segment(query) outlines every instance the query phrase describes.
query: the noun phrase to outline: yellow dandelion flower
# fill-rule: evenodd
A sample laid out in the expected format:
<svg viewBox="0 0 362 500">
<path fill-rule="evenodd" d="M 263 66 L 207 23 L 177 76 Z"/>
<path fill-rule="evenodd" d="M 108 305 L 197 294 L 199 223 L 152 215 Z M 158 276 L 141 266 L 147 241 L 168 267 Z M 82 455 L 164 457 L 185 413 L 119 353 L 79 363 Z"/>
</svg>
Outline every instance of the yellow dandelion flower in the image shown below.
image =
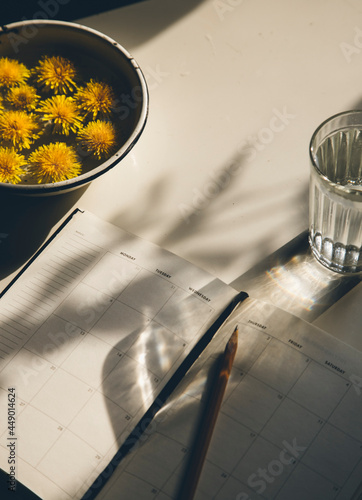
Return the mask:
<svg viewBox="0 0 362 500">
<path fill-rule="evenodd" d="M 99 159 L 108 155 L 109 155 L 116 142 L 116 135 L 114 127 L 111 123 L 99 120 L 91 122 L 82 129 L 77 136 L 80 141 L 80 143 L 86 150 L 91 152 Z"/>
<path fill-rule="evenodd" d="M 71 147 L 61 142 L 58 142 L 40 146 L 39 148 L 29 155 L 29 165 L 28 170 L 36 178 L 38 183 L 48 183 L 59 182 L 76 177 L 81 174 L 81 165 L 78 160 L 75 150 Z"/>
<path fill-rule="evenodd" d="M 30 111 L 35 109 L 37 103 L 40 97 L 36 93 L 36 89 L 28 85 L 24 84 L 17 87 L 12 87 L 9 91 L 6 98 L 9 103 L 13 106 L 18 109 L 22 109 Z"/>
<path fill-rule="evenodd" d="M 18 153 L 12 148 L 6 148 L 0 147 L 0 182 L 7 183 L 17 184 L 21 181 L 21 177 L 24 173 L 23 167 L 27 164 L 24 156 Z"/>
<path fill-rule="evenodd" d="M 93 120 L 99 115 L 107 116 L 110 113 L 112 105 L 114 101 L 114 94 L 112 89 L 108 84 L 101 82 L 90 81 L 85 87 L 79 90 L 75 96 L 75 97 L 81 110 L 87 115 L 92 114 L 93 116 Z"/>
<path fill-rule="evenodd" d="M 67 59 L 60 56 L 54 56 L 52 57 L 44 57 L 33 70 L 36 82 L 47 91 L 52 90 L 57 94 L 67 93 L 70 91 L 76 90 L 77 87 L 75 82 L 76 76 L 76 70 L 72 62 Z"/>
<path fill-rule="evenodd" d="M 0 137 L 3 141 L 11 143 L 14 147 L 18 147 L 19 149 L 30 148 L 30 146 L 39 136 L 38 129 L 38 125 L 35 120 L 34 116 L 23 111 L 17 111 L 10 110 L 0 114 Z"/>
<path fill-rule="evenodd" d="M 43 101 L 37 110 L 42 114 L 42 120 L 51 122 L 54 126 L 53 131 L 55 133 L 60 133 L 68 135 L 70 131 L 76 132 L 81 127 L 82 123 L 77 106 L 72 98 L 64 95 L 57 95 Z"/>
<path fill-rule="evenodd" d="M 30 72 L 25 65 L 13 59 L 2 57 L 0 60 L 0 86 L 11 86 L 16 85 L 23 84 L 29 76 Z"/>
</svg>

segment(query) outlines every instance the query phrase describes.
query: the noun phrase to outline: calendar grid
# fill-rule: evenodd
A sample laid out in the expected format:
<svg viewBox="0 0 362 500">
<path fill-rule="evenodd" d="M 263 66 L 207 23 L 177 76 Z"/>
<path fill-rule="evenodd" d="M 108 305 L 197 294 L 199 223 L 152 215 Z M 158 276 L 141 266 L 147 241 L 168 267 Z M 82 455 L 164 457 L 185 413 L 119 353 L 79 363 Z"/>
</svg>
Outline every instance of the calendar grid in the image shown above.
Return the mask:
<svg viewBox="0 0 362 500">
<path fill-rule="evenodd" d="M 204 357 L 185 380 L 165 411 L 155 421 L 154 430 L 145 442 L 130 458 L 105 491 L 100 493 L 99 499 L 114 500 L 119 493 L 142 490 L 142 499 L 162 500 L 175 498 L 192 437 L 192 429 L 196 425 L 200 409 L 199 403 L 207 374 L 235 323 L 239 323 L 239 345 L 231 377 L 208 454 L 196 499 L 234 500 L 238 499 L 291 500 L 320 500 L 349 499 L 357 486 L 356 479 L 362 468 L 362 442 L 359 438 L 359 428 L 344 417 L 354 408 L 352 404 L 358 396 L 350 380 L 350 373 L 341 374 L 324 362 L 331 359 L 346 366 L 348 356 L 343 347 L 336 351 L 336 358 L 331 358 L 332 353 L 322 347 L 326 334 L 296 318 L 291 321 L 296 329 L 294 338 L 297 344 L 306 348 L 302 352 L 290 342 L 282 321 L 278 329 L 278 320 L 290 321 L 290 316 L 280 310 L 275 320 L 268 312 L 262 313 L 258 302 L 247 299 L 251 303 L 223 328 Z M 155 456 L 156 449 L 162 449 L 162 457 L 157 457 L 158 467 L 168 464 L 163 473 L 150 464 Z M 257 316 L 263 328 L 250 324 L 248 320 Z M 157 475 L 157 481 L 152 481 L 152 477 Z M 338 460 L 336 450 L 340 453 Z"/>
<path fill-rule="evenodd" d="M 145 244 L 117 229 L 117 246 L 125 240 L 130 247 L 122 253 L 115 245 L 114 236 L 108 241 L 108 227 L 90 217 L 90 225 L 78 233 L 77 221 L 60 240 L 56 240 L 33 265 L 33 272 L 25 273 L 19 283 L 5 295 L 0 306 L 0 342 L 6 342 L 0 378 L 0 388 L 5 391 L 9 384 L 16 384 L 22 403 L 18 416 L 19 442 L 18 458 L 26 470 L 33 471 L 35 492 L 38 484 L 45 484 L 49 500 L 55 499 L 61 489 L 67 499 L 79 499 L 88 487 L 88 483 L 107 465 L 109 458 L 117 452 L 123 439 L 127 435 L 195 343 L 203 330 L 216 316 L 218 308 L 233 297 L 226 286 L 210 288 L 211 305 L 191 291 L 214 281 L 207 273 L 198 272 L 188 284 L 180 279 L 172 280 L 162 268 L 162 252 L 156 254 L 161 261 L 153 262 L 155 247 L 151 245 L 150 259 L 145 258 Z M 164 251 L 164 262 L 178 269 L 183 261 Z M 70 459 L 60 463 L 58 457 L 67 456 L 71 447 L 73 456 L 82 457 L 78 464 Z M 6 455 L 5 432 L 0 429 L 0 456 Z M 104 230 L 103 247 L 92 243 Z M 135 263 L 125 255 L 141 255 Z M 180 321 L 188 328 L 186 336 L 180 329 Z M 31 315 L 24 323 L 22 319 L 27 310 Z M 17 317 L 23 323 L 17 326 Z"/>
</svg>

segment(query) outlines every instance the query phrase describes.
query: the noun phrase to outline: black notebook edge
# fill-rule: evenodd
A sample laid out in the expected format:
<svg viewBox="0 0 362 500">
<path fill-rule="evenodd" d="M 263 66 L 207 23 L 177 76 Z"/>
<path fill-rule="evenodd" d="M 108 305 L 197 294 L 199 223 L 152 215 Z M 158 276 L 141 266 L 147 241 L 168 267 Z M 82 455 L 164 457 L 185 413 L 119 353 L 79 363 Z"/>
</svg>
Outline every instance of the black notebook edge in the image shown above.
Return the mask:
<svg viewBox="0 0 362 500">
<path fill-rule="evenodd" d="M 32 264 L 39 256 L 68 224 L 73 218 L 77 213 L 84 213 L 84 211 L 79 208 L 75 208 L 71 213 L 60 225 L 49 238 L 46 239 L 46 240 L 33 255 L 20 270 L 4 289 L 0 293 L 0 300 L 4 295 L 15 283 Z"/>
</svg>

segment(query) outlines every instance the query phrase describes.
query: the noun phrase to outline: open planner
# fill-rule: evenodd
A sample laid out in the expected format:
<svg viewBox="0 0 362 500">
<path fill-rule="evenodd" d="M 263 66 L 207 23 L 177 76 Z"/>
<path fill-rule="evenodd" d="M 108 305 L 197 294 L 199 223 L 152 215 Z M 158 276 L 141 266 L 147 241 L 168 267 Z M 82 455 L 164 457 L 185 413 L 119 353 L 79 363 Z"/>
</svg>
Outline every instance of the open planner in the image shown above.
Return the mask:
<svg viewBox="0 0 362 500">
<path fill-rule="evenodd" d="M 362 474 L 362 354 L 319 329 L 284 311 L 240 293 L 204 271 L 171 253 L 80 210 L 76 210 L 2 294 L 0 301 L 0 467 L 8 476 L 9 499 L 18 481 L 44 500 L 78 500 L 82 499 L 115 500 L 175 500 L 198 422 L 209 374 L 237 324 L 239 328 L 239 344 L 230 379 L 195 499 L 240 500 L 268 499 L 285 500 L 348 500 L 360 497 Z"/>
</svg>

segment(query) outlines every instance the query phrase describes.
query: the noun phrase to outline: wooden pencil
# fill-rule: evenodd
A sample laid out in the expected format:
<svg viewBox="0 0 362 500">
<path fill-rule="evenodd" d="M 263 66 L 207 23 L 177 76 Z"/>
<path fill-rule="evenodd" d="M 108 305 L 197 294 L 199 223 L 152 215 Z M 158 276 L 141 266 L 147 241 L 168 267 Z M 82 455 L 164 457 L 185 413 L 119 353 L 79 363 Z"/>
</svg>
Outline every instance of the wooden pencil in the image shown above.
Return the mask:
<svg viewBox="0 0 362 500">
<path fill-rule="evenodd" d="M 210 392 L 209 397 L 206 403 L 204 416 L 203 418 L 191 452 L 191 456 L 187 466 L 185 476 L 178 495 L 177 500 L 191 500 L 194 496 L 212 435 L 224 394 L 230 375 L 237 348 L 238 340 L 238 327 L 236 327 L 233 332 L 227 344 L 224 352 L 220 361 L 219 369 L 216 374 L 215 382 L 212 386 Z"/>
</svg>

